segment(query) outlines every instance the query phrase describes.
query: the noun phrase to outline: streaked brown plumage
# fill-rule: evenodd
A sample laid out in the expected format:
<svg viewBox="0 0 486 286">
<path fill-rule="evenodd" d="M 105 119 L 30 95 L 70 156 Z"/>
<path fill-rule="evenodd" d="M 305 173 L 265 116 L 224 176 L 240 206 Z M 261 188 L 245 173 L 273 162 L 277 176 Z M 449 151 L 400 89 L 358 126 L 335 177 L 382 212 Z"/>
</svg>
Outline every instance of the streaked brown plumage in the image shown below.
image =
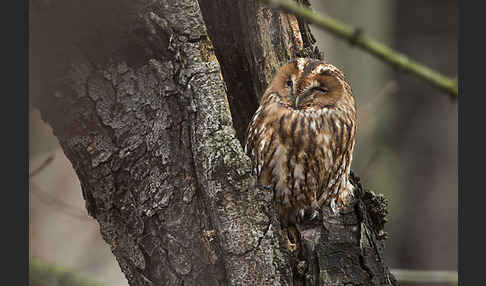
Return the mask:
<svg viewBox="0 0 486 286">
<path fill-rule="evenodd" d="M 356 110 L 352 90 L 339 69 L 322 61 L 299 58 L 281 67 L 277 73 L 261 99 L 260 105 L 248 127 L 245 149 L 252 161 L 253 171 L 258 178 L 258 184 L 269 187 L 274 191 L 277 208 L 284 223 L 295 223 L 309 214 L 310 218 L 314 218 L 322 206 L 329 206 L 335 213 L 348 203 L 353 191 L 349 176 L 356 131 Z"/>
</svg>

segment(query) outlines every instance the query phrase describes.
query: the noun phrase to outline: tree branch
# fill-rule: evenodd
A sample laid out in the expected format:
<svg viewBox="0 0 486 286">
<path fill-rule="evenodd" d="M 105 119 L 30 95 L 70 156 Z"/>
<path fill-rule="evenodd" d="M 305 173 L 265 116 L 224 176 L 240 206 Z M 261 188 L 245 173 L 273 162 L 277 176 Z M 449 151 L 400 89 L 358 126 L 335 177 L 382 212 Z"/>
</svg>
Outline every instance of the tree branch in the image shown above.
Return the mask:
<svg viewBox="0 0 486 286">
<path fill-rule="evenodd" d="M 396 269 L 392 269 L 391 271 L 397 278 L 401 282 L 427 283 L 434 283 L 457 284 L 458 282 L 458 273 L 455 271 L 422 271 L 418 270 Z"/>
<path fill-rule="evenodd" d="M 385 45 L 371 38 L 364 36 L 361 29 L 353 28 L 331 17 L 316 13 L 313 10 L 306 8 L 287 0 L 260 0 L 272 6 L 297 15 L 306 20 L 306 21 L 330 32 L 338 37 L 349 41 L 351 45 L 356 46 L 389 64 L 403 71 L 408 72 L 441 90 L 449 94 L 451 98 L 456 99 L 458 95 L 457 80 L 452 79 L 420 63 L 415 61 Z"/>
<path fill-rule="evenodd" d="M 48 286 L 52 285 L 65 286 L 103 286 L 103 284 L 81 276 L 69 270 L 59 267 L 59 266 L 50 264 L 34 258 L 30 258 L 29 269 L 29 286 Z"/>
<path fill-rule="evenodd" d="M 31 178 L 37 175 L 38 174 L 52 162 L 54 158 L 53 154 L 52 156 L 50 156 L 38 167 L 31 172 L 29 174 L 29 178 Z"/>
</svg>

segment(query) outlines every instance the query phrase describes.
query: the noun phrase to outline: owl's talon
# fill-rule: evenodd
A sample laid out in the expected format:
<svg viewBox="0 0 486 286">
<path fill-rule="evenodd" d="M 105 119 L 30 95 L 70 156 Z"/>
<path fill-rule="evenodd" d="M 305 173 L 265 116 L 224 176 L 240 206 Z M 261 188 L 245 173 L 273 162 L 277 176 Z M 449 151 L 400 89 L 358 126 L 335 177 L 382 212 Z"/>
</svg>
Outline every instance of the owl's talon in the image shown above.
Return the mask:
<svg viewBox="0 0 486 286">
<path fill-rule="evenodd" d="M 291 251 L 292 252 L 296 251 L 298 246 L 298 237 L 296 233 L 296 229 L 292 227 L 288 228 L 284 228 L 283 231 L 283 236 L 286 243 L 287 249 Z"/>
<path fill-rule="evenodd" d="M 311 221 L 319 220 L 320 216 L 320 215 L 318 211 L 314 209 L 312 212 L 312 214 L 310 218 L 310 222 Z"/>
</svg>

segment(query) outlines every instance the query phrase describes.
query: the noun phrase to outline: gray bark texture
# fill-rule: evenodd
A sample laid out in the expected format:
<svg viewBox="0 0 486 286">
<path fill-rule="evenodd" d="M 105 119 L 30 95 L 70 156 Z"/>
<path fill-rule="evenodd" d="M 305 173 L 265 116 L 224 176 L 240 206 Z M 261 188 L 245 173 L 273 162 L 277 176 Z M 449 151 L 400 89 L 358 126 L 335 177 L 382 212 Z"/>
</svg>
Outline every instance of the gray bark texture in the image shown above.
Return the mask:
<svg viewBox="0 0 486 286">
<path fill-rule="evenodd" d="M 302 242 L 312 244 L 316 251 L 299 256 L 286 248 L 275 212 L 271 193 L 257 188 L 250 170 L 250 163 L 241 146 L 247 124 L 257 106 L 258 98 L 279 66 L 293 56 L 319 56 L 307 25 L 294 17 L 262 6 L 258 1 L 158 0 L 123 1 L 67 0 L 62 1 L 30 0 L 30 51 L 31 103 L 40 110 L 44 120 L 48 122 L 79 177 L 88 211 L 99 223 L 102 236 L 109 245 L 130 285 L 379 285 L 396 283 L 383 261 L 383 228 L 386 204 L 382 198 L 364 190 L 356 178 L 357 198 L 347 214 L 335 217 L 323 211 L 323 224 L 302 233 Z"/>
</svg>

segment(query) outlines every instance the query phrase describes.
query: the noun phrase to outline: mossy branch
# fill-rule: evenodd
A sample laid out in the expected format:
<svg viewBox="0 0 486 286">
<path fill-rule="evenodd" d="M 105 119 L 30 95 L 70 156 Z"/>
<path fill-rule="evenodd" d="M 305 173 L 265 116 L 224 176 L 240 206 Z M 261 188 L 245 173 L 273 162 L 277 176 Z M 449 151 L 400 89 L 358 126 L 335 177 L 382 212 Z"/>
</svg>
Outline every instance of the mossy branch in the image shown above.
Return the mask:
<svg viewBox="0 0 486 286">
<path fill-rule="evenodd" d="M 458 273 L 455 271 L 423 271 L 417 270 L 395 269 L 390 270 L 400 282 L 407 283 L 405 282 L 412 283 L 410 282 L 417 283 L 439 283 L 446 284 L 457 285 L 458 281 Z"/>
<path fill-rule="evenodd" d="M 31 258 L 29 265 L 29 286 L 45 286 L 49 285 L 70 286 L 102 286 L 104 285 L 81 276 L 59 266 L 54 265 L 41 261 L 37 259 Z"/>
<path fill-rule="evenodd" d="M 299 16 L 308 22 L 328 31 L 337 36 L 348 41 L 353 45 L 358 47 L 380 59 L 399 69 L 412 74 L 418 77 L 432 85 L 449 94 L 455 100 L 458 96 L 457 81 L 445 76 L 440 73 L 417 62 L 381 43 L 364 35 L 360 29 L 354 28 L 331 17 L 316 13 L 312 10 L 287 0 L 261 0 L 274 7 Z"/>
</svg>

